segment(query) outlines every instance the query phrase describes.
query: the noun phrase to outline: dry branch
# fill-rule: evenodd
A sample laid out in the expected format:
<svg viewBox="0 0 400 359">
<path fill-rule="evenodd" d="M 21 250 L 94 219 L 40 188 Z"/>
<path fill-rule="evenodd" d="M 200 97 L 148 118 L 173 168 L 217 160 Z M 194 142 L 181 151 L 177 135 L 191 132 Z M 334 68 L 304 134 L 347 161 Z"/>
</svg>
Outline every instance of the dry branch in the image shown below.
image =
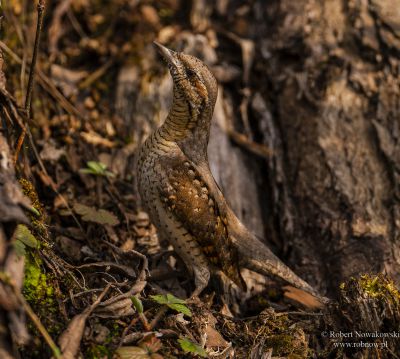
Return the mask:
<svg viewBox="0 0 400 359">
<path fill-rule="evenodd" d="M 29 73 L 28 83 L 26 96 L 25 103 L 25 111 L 28 118 L 30 118 L 31 112 L 31 107 L 33 87 L 33 83 L 39 47 L 40 37 L 43 21 L 45 6 L 45 0 L 39 0 L 37 7 L 37 26 L 36 30 L 34 47 L 33 52 Z M 27 123 L 22 129 L 22 133 L 21 133 L 16 146 L 15 153 L 14 163 L 16 163 L 18 159 L 19 153 L 24 141 L 26 133 L 26 126 L 30 126 Z"/>
</svg>

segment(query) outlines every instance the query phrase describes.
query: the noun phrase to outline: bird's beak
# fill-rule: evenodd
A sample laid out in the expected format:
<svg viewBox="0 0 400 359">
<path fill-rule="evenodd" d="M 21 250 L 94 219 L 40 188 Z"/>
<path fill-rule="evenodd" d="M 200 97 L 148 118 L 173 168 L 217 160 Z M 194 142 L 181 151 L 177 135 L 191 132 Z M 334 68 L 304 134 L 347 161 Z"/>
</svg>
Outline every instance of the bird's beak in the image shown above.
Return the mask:
<svg viewBox="0 0 400 359">
<path fill-rule="evenodd" d="M 176 56 L 176 52 L 167 48 L 159 43 L 155 41 L 154 40 L 154 45 L 155 45 L 158 51 L 168 64 L 173 66 L 178 67 L 179 63 L 179 62 Z"/>
</svg>

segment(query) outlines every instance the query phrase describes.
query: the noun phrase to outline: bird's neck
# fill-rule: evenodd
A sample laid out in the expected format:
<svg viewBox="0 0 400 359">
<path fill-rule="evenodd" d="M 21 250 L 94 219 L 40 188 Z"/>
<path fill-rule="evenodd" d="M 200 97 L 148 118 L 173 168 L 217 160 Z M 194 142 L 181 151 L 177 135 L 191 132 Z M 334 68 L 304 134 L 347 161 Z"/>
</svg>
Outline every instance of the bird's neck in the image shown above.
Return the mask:
<svg viewBox="0 0 400 359">
<path fill-rule="evenodd" d="M 212 114 L 214 103 L 202 104 L 196 111 L 191 107 L 188 101 L 181 92 L 174 88 L 174 93 L 172 105 L 168 115 L 164 123 L 159 130 L 162 134 L 162 137 L 170 141 L 176 142 L 181 148 L 184 153 L 195 163 L 199 163 L 207 159 L 207 148 Z"/>
<path fill-rule="evenodd" d="M 171 108 L 165 121 L 159 130 L 163 133 L 164 137 L 171 141 L 175 141 L 176 142 L 186 137 L 190 128 L 194 126 L 194 119 L 190 110 L 189 104 L 181 92 L 174 87 L 174 92 L 172 104 Z"/>
</svg>

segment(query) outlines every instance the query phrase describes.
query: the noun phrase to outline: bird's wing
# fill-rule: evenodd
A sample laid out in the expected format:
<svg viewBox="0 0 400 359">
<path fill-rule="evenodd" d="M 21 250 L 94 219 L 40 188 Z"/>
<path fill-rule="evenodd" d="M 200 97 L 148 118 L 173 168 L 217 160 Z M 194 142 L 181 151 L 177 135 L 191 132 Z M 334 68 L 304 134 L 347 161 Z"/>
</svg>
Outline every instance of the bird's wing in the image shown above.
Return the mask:
<svg viewBox="0 0 400 359">
<path fill-rule="evenodd" d="M 231 242 L 229 236 L 226 215 L 226 210 L 221 202 L 213 196 L 213 183 L 209 183 L 207 176 L 202 175 L 201 170 L 184 156 L 183 152 L 179 152 L 173 156 L 166 156 L 157 164 L 160 175 L 159 188 L 160 199 L 167 211 L 172 212 L 177 219 L 196 240 L 202 249 L 210 263 L 219 268 L 242 289 L 246 288 L 245 282 L 240 274 L 238 252 Z"/>
</svg>

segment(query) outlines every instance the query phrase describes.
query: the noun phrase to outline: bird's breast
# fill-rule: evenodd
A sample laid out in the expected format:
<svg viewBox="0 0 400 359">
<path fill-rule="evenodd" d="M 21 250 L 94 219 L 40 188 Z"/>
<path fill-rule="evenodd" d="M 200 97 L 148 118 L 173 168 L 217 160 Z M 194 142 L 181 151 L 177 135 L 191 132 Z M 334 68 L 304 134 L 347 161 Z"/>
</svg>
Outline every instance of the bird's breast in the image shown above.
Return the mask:
<svg viewBox="0 0 400 359">
<path fill-rule="evenodd" d="M 158 175 L 157 171 L 156 166 L 157 161 L 159 161 L 161 157 L 166 155 L 173 150 L 174 144 L 173 142 L 165 140 L 159 132 L 160 131 L 156 131 L 150 135 L 142 145 L 140 149 L 138 154 L 137 165 L 137 171 L 139 183 L 139 193 L 142 187 L 147 185 L 151 185 L 152 179 L 153 177 Z"/>
<path fill-rule="evenodd" d="M 159 199 L 154 202 L 152 212 L 154 213 L 153 217 L 161 239 L 166 240 L 170 243 L 191 272 L 193 267 L 208 267 L 208 261 L 203 252 L 201 247 L 193 236 L 182 223 L 179 222 L 176 218 L 163 204 Z"/>
</svg>

